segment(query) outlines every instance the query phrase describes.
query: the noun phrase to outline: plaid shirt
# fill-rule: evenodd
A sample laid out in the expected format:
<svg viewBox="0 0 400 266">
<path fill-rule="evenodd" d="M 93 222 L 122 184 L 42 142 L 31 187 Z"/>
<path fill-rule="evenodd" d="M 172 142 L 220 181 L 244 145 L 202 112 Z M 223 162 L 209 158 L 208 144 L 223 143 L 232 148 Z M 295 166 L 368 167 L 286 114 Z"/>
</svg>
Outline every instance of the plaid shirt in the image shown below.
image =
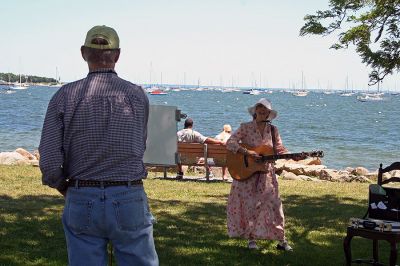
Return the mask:
<svg viewBox="0 0 400 266">
<path fill-rule="evenodd" d="M 142 179 L 148 175 L 142 160 L 146 147 L 148 114 L 149 110 L 149 101 L 144 91 L 141 87 L 119 78 L 113 69 L 103 69 L 90 72 L 86 78 L 63 86 L 55 94 L 50 101 L 44 122 L 39 149 L 40 155 L 40 168 L 43 174 L 42 178 L 43 184 L 62 190 L 66 179 L 124 181 Z"/>
</svg>

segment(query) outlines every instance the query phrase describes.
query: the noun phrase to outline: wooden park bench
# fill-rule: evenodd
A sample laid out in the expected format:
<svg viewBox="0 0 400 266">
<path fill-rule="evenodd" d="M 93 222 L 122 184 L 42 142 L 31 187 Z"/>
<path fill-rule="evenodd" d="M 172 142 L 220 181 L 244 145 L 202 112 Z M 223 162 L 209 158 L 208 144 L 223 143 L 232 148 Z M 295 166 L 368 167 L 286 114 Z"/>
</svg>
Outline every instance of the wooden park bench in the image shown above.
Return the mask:
<svg viewBox="0 0 400 266">
<path fill-rule="evenodd" d="M 227 151 L 225 146 L 216 144 L 185 143 L 179 142 L 178 144 L 177 161 L 179 164 L 189 166 L 204 166 L 206 171 L 206 178 L 209 182 L 210 171 L 209 173 L 209 165 L 213 166 L 220 167 L 226 166 L 226 159 Z M 164 167 L 164 178 L 168 177 L 167 176 L 167 167 Z M 210 164 L 211 160 L 212 158 L 212 164 Z M 201 160 L 199 159 L 204 158 Z"/>
</svg>

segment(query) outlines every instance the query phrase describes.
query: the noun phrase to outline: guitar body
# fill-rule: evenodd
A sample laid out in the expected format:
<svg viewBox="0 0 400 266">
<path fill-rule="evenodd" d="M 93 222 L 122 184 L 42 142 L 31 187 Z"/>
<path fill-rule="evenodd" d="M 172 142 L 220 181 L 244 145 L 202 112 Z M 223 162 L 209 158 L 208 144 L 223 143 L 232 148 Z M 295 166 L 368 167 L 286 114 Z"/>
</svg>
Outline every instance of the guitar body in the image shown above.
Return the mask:
<svg viewBox="0 0 400 266">
<path fill-rule="evenodd" d="M 247 145 L 241 144 L 239 145 L 249 150 L 255 151 L 261 158 L 255 158 L 252 156 L 246 156 L 238 152 L 234 153 L 228 150 L 227 157 L 227 164 L 228 170 L 232 178 L 241 181 L 246 180 L 251 177 L 254 173 L 259 172 L 264 172 L 268 171 L 266 167 L 267 167 L 266 162 L 270 161 L 274 161 L 280 159 L 284 159 L 314 157 L 323 157 L 324 155 L 323 151 L 317 151 L 286 154 L 275 155 L 272 146 L 262 145 L 255 147 L 251 147 Z"/>
<path fill-rule="evenodd" d="M 259 172 L 265 172 L 267 171 L 265 163 L 256 161 L 254 157 L 250 156 L 246 156 L 238 152 L 234 153 L 228 150 L 227 157 L 227 164 L 228 170 L 232 178 L 241 181 L 245 180 L 251 177 L 254 173 Z M 256 152 L 260 155 L 268 156 L 274 154 L 272 146 L 262 145 L 255 147 L 251 147 L 247 145 L 241 144 L 241 146 L 249 150 L 252 150 Z"/>
</svg>

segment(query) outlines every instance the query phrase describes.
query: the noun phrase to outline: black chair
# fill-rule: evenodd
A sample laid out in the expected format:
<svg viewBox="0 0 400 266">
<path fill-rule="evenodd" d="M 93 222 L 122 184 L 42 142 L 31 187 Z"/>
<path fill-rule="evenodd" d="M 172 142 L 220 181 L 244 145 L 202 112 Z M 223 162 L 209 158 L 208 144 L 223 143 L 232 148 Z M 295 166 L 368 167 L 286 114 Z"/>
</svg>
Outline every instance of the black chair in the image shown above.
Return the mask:
<svg viewBox="0 0 400 266">
<path fill-rule="evenodd" d="M 378 247 L 378 240 L 384 240 L 390 243 L 390 265 L 392 266 L 396 265 L 397 257 L 397 243 L 400 242 L 400 232 L 390 231 L 378 231 L 373 229 L 359 228 L 348 226 L 347 229 L 347 234 L 343 243 L 346 261 L 346 265 L 350 265 L 353 263 L 363 263 L 375 265 L 385 265 L 379 262 Z M 386 187 L 381 186 L 393 182 L 400 182 L 400 177 L 393 177 L 383 181 L 383 173 L 395 170 L 400 170 L 400 162 L 396 162 L 383 169 L 381 163 L 378 172 L 378 177 L 377 184 L 371 184 L 369 188 L 369 202 L 368 211 L 364 218 L 370 218 L 382 220 L 396 221 L 400 221 L 400 192 L 400 188 Z M 351 241 L 354 236 L 357 236 L 372 240 L 373 244 L 373 259 L 358 259 L 352 260 L 351 249 Z M 371 204 L 381 202 L 387 206 L 386 210 L 371 207 Z M 394 209 L 399 210 L 399 211 L 394 211 Z"/>
</svg>

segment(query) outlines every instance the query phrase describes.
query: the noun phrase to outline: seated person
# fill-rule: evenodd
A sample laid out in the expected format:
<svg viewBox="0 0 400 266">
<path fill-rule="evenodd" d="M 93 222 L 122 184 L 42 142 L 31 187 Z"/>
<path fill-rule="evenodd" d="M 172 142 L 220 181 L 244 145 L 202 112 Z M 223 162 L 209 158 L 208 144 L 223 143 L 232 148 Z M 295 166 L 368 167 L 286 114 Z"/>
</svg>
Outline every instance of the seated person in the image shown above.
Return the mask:
<svg viewBox="0 0 400 266">
<path fill-rule="evenodd" d="M 229 124 L 225 124 L 223 127 L 223 131 L 216 136 L 215 139 L 220 140 L 224 142 L 225 145 L 227 141 L 230 138 L 232 129 L 230 125 Z M 223 180 L 227 179 L 227 167 L 225 166 L 223 167 L 222 168 L 222 178 Z"/>
<path fill-rule="evenodd" d="M 215 144 L 219 144 L 223 145 L 224 143 L 223 141 L 203 136 L 203 135 L 193 129 L 193 121 L 191 118 L 187 118 L 184 123 L 184 129 L 181 130 L 177 132 L 178 142 L 193 143 L 198 143 Z M 176 178 L 177 179 L 181 179 L 183 178 L 183 174 L 182 165 L 178 163 L 177 168 L 178 166 L 178 172 Z"/>
</svg>

